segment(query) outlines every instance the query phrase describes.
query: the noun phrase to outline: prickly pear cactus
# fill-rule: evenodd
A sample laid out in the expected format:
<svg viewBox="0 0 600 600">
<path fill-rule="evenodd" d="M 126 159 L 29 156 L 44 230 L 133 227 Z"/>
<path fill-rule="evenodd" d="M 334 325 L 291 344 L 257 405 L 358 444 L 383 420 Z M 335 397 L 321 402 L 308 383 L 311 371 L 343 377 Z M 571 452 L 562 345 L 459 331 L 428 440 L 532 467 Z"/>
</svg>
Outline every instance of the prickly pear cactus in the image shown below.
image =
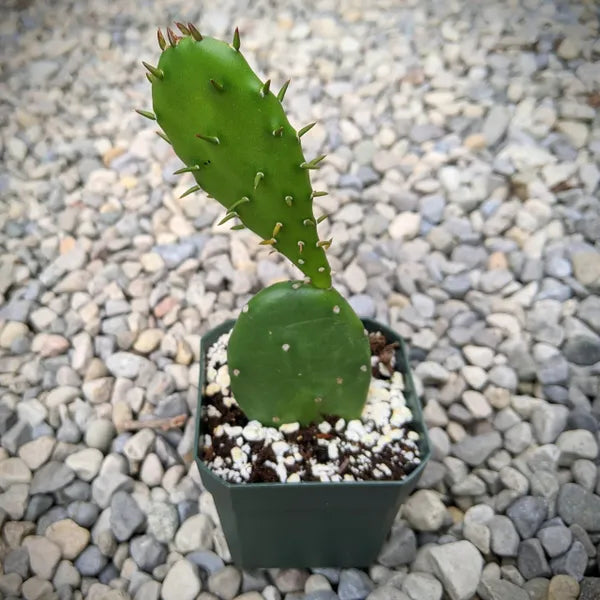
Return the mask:
<svg viewBox="0 0 600 600">
<path fill-rule="evenodd" d="M 327 414 L 358 419 L 365 401 L 370 378 L 368 341 L 361 322 L 346 301 L 331 286 L 331 271 L 325 252 L 332 240 L 319 240 L 312 199 L 325 193 L 312 190 L 308 171 L 318 168 L 324 155 L 306 162 L 299 140 L 315 123 L 296 131 L 288 121 L 281 104 L 289 82 L 285 83 L 276 96 L 270 91 L 270 81 L 261 82 L 240 53 L 240 40 L 237 28 L 231 44 L 201 35 L 193 25 L 176 23 L 183 37 L 168 29 L 167 42 L 159 29 L 158 40 L 162 52 L 157 67 L 144 62 L 152 88 L 153 112 L 138 110 L 141 115 L 158 122 L 163 131 L 158 131 L 187 166 L 177 173 L 190 172 L 197 182 L 184 195 L 203 189 L 228 209 L 223 222 L 237 219 L 236 229 L 246 227 L 261 236 L 261 243 L 283 254 L 308 277 L 302 282 L 285 282 L 268 287 L 252 298 L 233 328 L 228 348 L 228 359 L 233 394 L 248 417 L 269 424 L 299 421 L 304 425 Z"/>
<path fill-rule="evenodd" d="M 154 114 L 166 137 L 198 183 L 189 190 L 190 194 L 202 188 L 228 209 L 226 218 L 236 218 L 262 238 L 262 244 L 269 245 L 286 256 L 318 287 L 327 288 L 331 285 L 330 268 L 323 249 L 331 242 L 319 241 L 312 207 L 313 192 L 309 178 L 309 170 L 317 167 L 322 157 L 307 162 L 302 153 L 300 137 L 308 128 L 296 132 L 288 121 L 281 104 L 287 85 L 276 96 L 270 91 L 270 81 L 262 82 L 251 69 L 239 50 L 239 35 L 235 35 L 233 45 L 200 34 L 185 26 L 190 34 L 179 39 L 169 30 L 170 45 L 166 43 L 157 67 L 150 68 Z"/>
<path fill-rule="evenodd" d="M 363 325 L 344 298 L 334 289 L 325 290 L 298 282 L 281 282 L 264 289 L 251 299 L 240 315 L 230 337 L 228 357 L 229 371 L 235 396 L 245 412 L 267 425 L 298 421 L 304 425 L 319 419 L 325 414 L 352 419 L 360 415 L 368 389 L 370 377 L 370 352 Z"/>
</svg>

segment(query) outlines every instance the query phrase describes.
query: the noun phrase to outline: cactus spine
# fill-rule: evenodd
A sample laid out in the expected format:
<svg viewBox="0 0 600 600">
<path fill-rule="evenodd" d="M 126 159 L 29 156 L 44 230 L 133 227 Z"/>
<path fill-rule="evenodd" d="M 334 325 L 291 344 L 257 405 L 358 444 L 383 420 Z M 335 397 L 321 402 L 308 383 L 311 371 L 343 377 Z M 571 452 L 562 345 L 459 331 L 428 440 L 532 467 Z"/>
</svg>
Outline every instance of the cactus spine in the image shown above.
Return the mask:
<svg viewBox="0 0 600 600">
<path fill-rule="evenodd" d="M 369 346 L 360 320 L 331 284 L 331 269 L 325 254 L 333 240 L 320 240 L 317 231 L 318 221 L 313 214 L 313 199 L 326 193 L 312 190 L 309 172 L 319 168 L 325 154 L 306 161 L 299 141 L 316 123 L 311 123 L 296 131 L 290 124 L 281 105 L 290 81 L 285 82 L 276 96 L 271 90 L 271 80 L 261 81 L 243 58 L 239 32 L 236 28 L 231 45 L 201 34 L 193 24 L 175 23 L 183 38 L 167 27 L 167 38 L 159 31 L 157 36 L 161 54 L 157 67 L 144 62 L 152 89 L 153 112 L 138 110 L 141 115 L 159 123 L 158 134 L 166 140 L 186 165 L 176 173 L 190 173 L 196 181 L 182 196 L 204 190 L 228 209 L 221 223 L 237 220 L 231 229 L 248 228 L 260 236 L 260 244 L 283 254 L 307 276 L 303 284 L 286 282 L 263 289 L 249 303 L 234 326 L 228 348 L 232 391 L 247 416 L 269 424 L 294 420 L 306 424 L 328 414 L 357 419 L 365 402 L 370 377 Z"/>
</svg>

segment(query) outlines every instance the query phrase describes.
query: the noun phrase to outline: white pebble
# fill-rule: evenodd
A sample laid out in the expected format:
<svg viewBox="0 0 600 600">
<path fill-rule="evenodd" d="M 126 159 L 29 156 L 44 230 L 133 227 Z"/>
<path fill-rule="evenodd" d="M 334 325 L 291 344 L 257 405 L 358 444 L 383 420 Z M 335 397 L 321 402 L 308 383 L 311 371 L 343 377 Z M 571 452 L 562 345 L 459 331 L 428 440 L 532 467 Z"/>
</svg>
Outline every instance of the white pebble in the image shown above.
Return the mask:
<svg viewBox="0 0 600 600">
<path fill-rule="evenodd" d="M 240 448 L 236 446 L 231 449 L 230 454 L 234 464 L 238 464 L 241 465 L 246 463 L 248 459 L 247 455 L 243 452 L 244 451 Z"/>
<path fill-rule="evenodd" d="M 404 424 L 412 419 L 412 414 L 409 408 L 405 406 L 403 407 L 394 409 L 391 416 L 390 420 L 390 424 L 396 427 L 400 426 Z"/>
<path fill-rule="evenodd" d="M 328 448 L 328 456 L 330 460 L 337 460 L 339 457 L 339 452 L 337 444 L 332 441 L 332 442 L 329 443 Z"/>
<path fill-rule="evenodd" d="M 210 382 L 206 387 L 205 394 L 209 397 L 216 395 L 216 394 L 221 392 L 221 386 L 214 382 Z"/>
<path fill-rule="evenodd" d="M 324 422 L 319 423 L 318 428 L 320 432 L 324 434 L 328 434 L 331 430 L 332 428 L 330 424 L 326 421 L 322 421 Z"/>
<path fill-rule="evenodd" d="M 402 374 L 398 371 L 395 371 L 392 376 L 390 382 L 391 380 L 391 384 L 392 388 L 397 389 L 404 390 L 405 388 L 404 378 Z"/>
<path fill-rule="evenodd" d="M 272 449 L 276 456 L 281 457 L 287 452 L 288 452 L 290 448 L 288 443 L 284 441 L 276 441 L 272 443 Z"/>
<path fill-rule="evenodd" d="M 266 427 L 265 430 L 265 439 L 267 443 L 269 442 L 278 441 L 283 439 L 283 435 L 276 429 L 272 427 Z"/>
<path fill-rule="evenodd" d="M 213 417 L 217 418 L 222 416 L 221 412 L 214 406 L 212 405 L 208 405 L 206 411 L 207 409 L 207 414 L 209 417 Z"/>
<path fill-rule="evenodd" d="M 285 434 L 292 434 L 296 432 L 300 429 L 300 424 L 297 422 L 294 422 L 290 423 L 285 423 L 281 425 L 280 424 L 279 431 Z"/>
<path fill-rule="evenodd" d="M 262 441 L 265 437 L 265 433 L 264 428 L 259 421 L 253 420 L 248 423 L 243 429 L 242 434 L 245 439 L 249 441 Z"/>
<path fill-rule="evenodd" d="M 227 365 L 222 365 L 219 369 L 217 373 L 216 382 L 223 391 L 229 388 L 231 382 L 230 377 L 228 370 Z"/>
<path fill-rule="evenodd" d="M 373 447 L 378 441 L 381 437 L 381 436 L 382 435 L 377 432 L 372 432 L 365 434 L 362 439 L 363 444 L 367 446 L 368 447 Z"/>
<path fill-rule="evenodd" d="M 222 425 L 226 435 L 227 435 L 231 438 L 235 438 L 241 435 L 243 430 L 241 426 L 232 426 L 226 423 L 226 424 Z"/>
</svg>

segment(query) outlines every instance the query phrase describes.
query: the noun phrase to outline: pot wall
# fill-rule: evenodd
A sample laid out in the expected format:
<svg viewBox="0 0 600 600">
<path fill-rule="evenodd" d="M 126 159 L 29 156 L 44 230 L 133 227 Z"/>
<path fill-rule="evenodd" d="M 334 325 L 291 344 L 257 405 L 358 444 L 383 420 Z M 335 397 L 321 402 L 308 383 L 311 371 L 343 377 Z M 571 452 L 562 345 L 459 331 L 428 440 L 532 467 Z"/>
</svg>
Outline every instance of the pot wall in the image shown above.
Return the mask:
<svg viewBox="0 0 600 600">
<path fill-rule="evenodd" d="M 405 398 L 414 418 L 414 428 L 420 435 L 421 463 L 404 481 L 351 482 L 333 482 L 231 484 L 214 475 L 204 463 L 198 453 L 200 446 L 200 418 L 202 397 L 200 392 L 196 417 L 196 437 L 195 456 L 203 483 L 213 495 L 234 564 L 244 568 L 271 567 L 355 567 L 368 566 L 374 562 L 391 527 L 400 505 L 414 489 L 430 456 L 430 449 L 420 403 L 415 391 L 409 368 L 406 346 L 401 338 L 387 327 L 368 319 L 362 319 L 368 332 L 382 331 L 388 340 L 401 343 L 396 355 L 397 366 L 405 376 Z M 232 328 L 234 321 L 230 320 L 204 335 L 201 341 L 200 374 L 200 390 L 205 384 L 206 351 L 219 337 Z"/>
</svg>

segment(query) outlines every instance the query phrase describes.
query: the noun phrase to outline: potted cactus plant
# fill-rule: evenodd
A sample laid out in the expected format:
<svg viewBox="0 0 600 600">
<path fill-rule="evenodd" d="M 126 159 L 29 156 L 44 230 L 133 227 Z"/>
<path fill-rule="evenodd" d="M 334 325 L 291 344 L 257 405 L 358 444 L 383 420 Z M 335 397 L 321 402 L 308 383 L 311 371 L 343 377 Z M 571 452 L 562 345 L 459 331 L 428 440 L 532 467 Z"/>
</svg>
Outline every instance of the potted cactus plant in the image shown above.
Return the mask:
<svg viewBox="0 0 600 600">
<path fill-rule="evenodd" d="M 319 167 L 324 155 L 306 161 L 299 140 L 314 124 L 294 130 L 281 107 L 289 81 L 276 94 L 253 72 L 240 51 L 240 37 L 237 28 L 231 44 L 201 35 L 194 25 L 177 23 L 181 36 L 167 28 L 167 39 L 158 31 L 161 54 L 157 67 L 144 63 L 152 89 L 153 111 L 137 111 L 160 124 L 160 133 L 186 165 L 178 173 L 192 173 L 196 183 L 185 194 L 203 190 L 227 208 L 221 223 L 232 222 L 234 229 L 248 228 L 260 236 L 259 243 L 287 257 L 305 275 L 302 280 L 276 283 L 257 293 L 242 309 L 236 322 L 227 322 L 203 336 L 201 344 L 201 376 L 196 429 L 196 459 L 204 485 L 213 495 L 234 562 L 245 567 L 368 566 L 376 557 L 403 499 L 413 490 L 429 456 L 427 436 L 402 340 L 384 325 L 360 319 L 334 286 L 326 252 L 332 240 L 320 240 L 312 200 L 323 193 L 312 190 L 309 173 Z"/>
</svg>

